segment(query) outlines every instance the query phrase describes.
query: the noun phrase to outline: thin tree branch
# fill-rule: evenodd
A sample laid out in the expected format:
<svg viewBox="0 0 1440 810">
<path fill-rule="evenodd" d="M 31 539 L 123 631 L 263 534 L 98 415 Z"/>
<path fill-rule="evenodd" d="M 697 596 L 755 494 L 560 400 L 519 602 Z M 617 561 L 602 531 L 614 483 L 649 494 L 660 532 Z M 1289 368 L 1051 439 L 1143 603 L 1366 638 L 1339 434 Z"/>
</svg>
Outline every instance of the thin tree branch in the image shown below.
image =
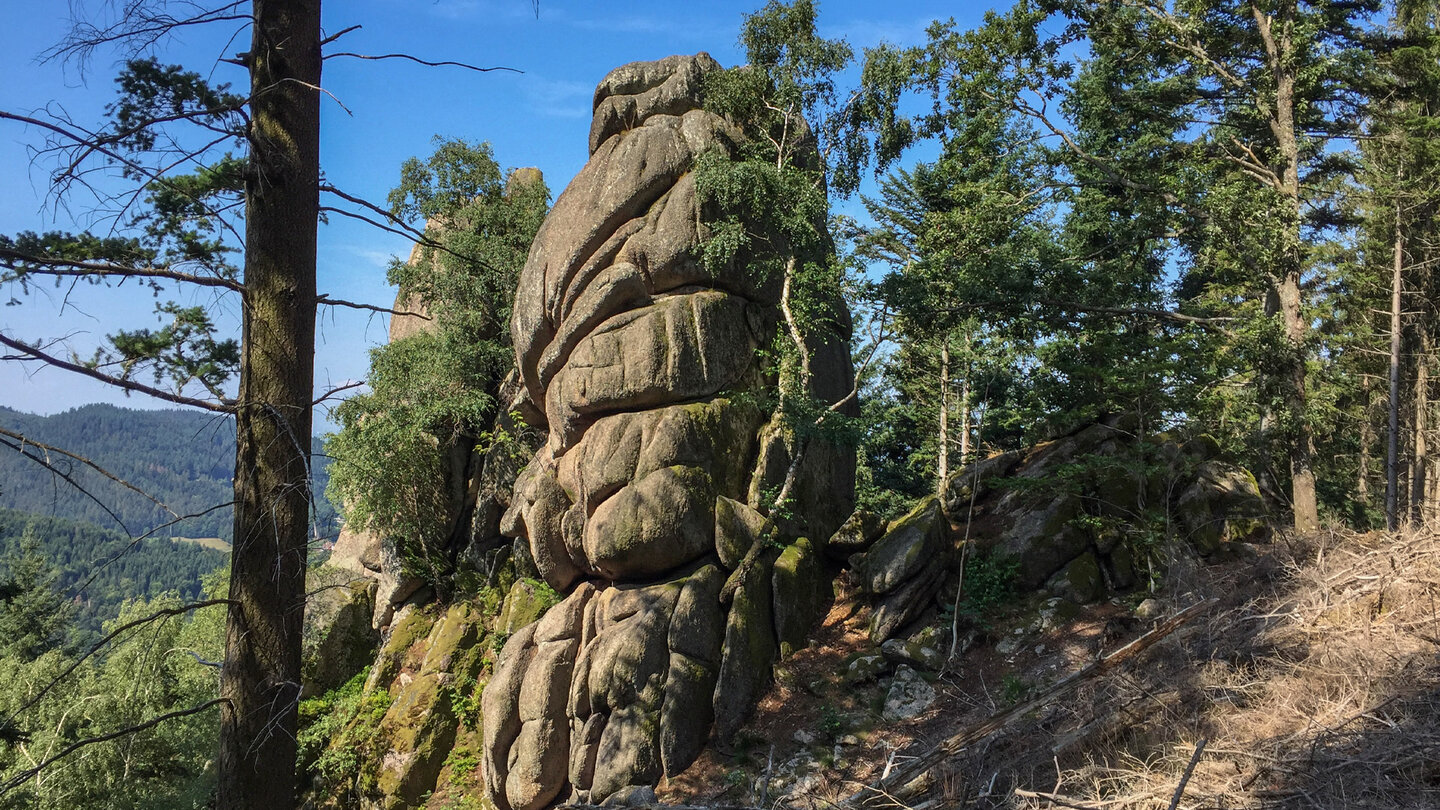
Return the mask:
<svg viewBox="0 0 1440 810">
<path fill-rule="evenodd" d="M 358 381 L 349 383 L 335 387 L 326 392 L 312 402 L 312 406 L 317 406 L 325 402 L 335 395 L 343 391 L 362 387 L 367 383 L 364 381 Z"/>
<path fill-rule="evenodd" d="M 130 541 L 126 546 L 94 566 L 89 576 L 82 582 L 78 582 L 69 589 L 69 594 L 77 597 L 91 585 L 103 570 L 127 553 L 141 542 L 155 535 L 162 530 L 196 517 L 201 517 L 219 509 L 231 507 L 235 504 L 233 500 L 214 505 L 198 512 L 177 516 L 171 520 L 156 526 L 139 535 L 131 536 Z"/>
<path fill-rule="evenodd" d="M 17 432 L 0 427 L 0 436 L 5 436 L 21 442 L 21 447 L 15 448 L 23 453 L 24 445 L 34 446 L 49 453 L 54 453 L 68 457 L 89 467 L 103 476 L 144 497 L 173 517 L 179 517 L 176 513 L 161 501 L 138 487 L 110 472 L 90 459 L 48 444 L 37 441 Z M 46 467 L 52 467 L 48 461 L 42 461 Z"/>
<path fill-rule="evenodd" d="M 337 40 L 346 34 L 362 28 L 362 25 L 356 24 L 343 29 L 336 33 L 321 40 L 320 44 L 322 48 L 327 45 Z"/>
<path fill-rule="evenodd" d="M 136 725 L 76 741 L 56 754 L 43 760 L 33 767 L 18 773 L 0 787 L 0 797 L 22 784 L 54 763 L 80 749 L 124 736 L 144 731 L 166 721 L 197 714 L 219 704 L 229 702 L 229 698 L 216 698 L 195 707 L 166 713 Z"/>
<path fill-rule="evenodd" d="M 245 5 L 244 0 L 238 0 L 187 18 L 176 18 L 166 14 L 151 13 L 140 3 L 126 3 L 120 21 L 103 28 L 84 22 L 76 22 L 70 34 L 59 44 L 46 51 L 40 59 L 43 64 L 58 58 L 76 56 L 83 60 L 100 45 L 128 40 L 140 40 L 140 44 L 131 49 L 141 51 L 175 29 L 221 21 L 235 21 L 252 22 L 252 14 L 230 14 L 226 13 Z"/>
<path fill-rule="evenodd" d="M 237 292 L 243 291 L 243 284 L 233 279 L 222 276 L 209 276 L 183 272 L 165 267 L 136 267 L 110 263 L 72 260 L 55 257 L 44 257 L 0 247 L 0 266 L 7 267 L 23 275 L 41 275 L 61 277 L 77 276 L 126 277 L 154 278 L 224 289 Z"/>
<path fill-rule="evenodd" d="M 202 409 L 218 413 L 233 413 L 235 409 L 235 401 L 227 398 L 217 402 L 208 401 L 169 392 L 141 383 L 107 374 L 85 366 L 65 361 L 0 333 L 0 345 L 4 345 L 49 365 L 89 377 L 130 392 L 142 393 L 160 400 Z"/>
<path fill-rule="evenodd" d="M 18 445 L 0 438 L 0 444 L 9 447 L 29 459 L 44 467 L 53 474 L 69 484 L 102 509 L 127 535 L 131 534 L 129 528 L 113 509 L 67 473 L 58 469 L 48 461 L 25 452 L 23 444 Z"/>
<path fill-rule="evenodd" d="M 0 729 L 7 729 L 13 727 L 14 720 L 37 704 L 55 685 L 75 671 L 82 663 L 123 632 L 138 626 L 163 618 L 181 615 L 200 608 L 222 604 L 239 606 L 239 602 L 229 599 L 210 599 L 173 608 L 161 609 L 147 616 L 121 625 L 96 642 L 83 654 L 79 656 L 61 673 L 50 681 L 19 707 L 0 724 Z"/>
<path fill-rule="evenodd" d="M 327 294 L 320 294 L 317 298 L 317 304 L 322 305 L 345 307 L 398 316 L 409 316 L 427 320 L 433 320 L 433 316 L 425 313 L 407 310 L 396 310 L 396 309 L 332 298 Z"/>
<path fill-rule="evenodd" d="M 38 127 L 66 139 L 75 145 L 98 153 L 150 180 L 163 185 L 195 202 L 217 218 L 230 232 L 243 241 L 236 229 L 207 203 L 189 192 L 176 186 L 159 172 L 144 166 L 113 149 L 101 147 L 96 140 L 101 136 L 86 132 L 81 134 L 53 122 L 0 110 L 0 120 L 9 120 Z M 73 164 L 64 171 L 52 177 L 52 184 L 59 185 L 62 179 L 73 180 L 79 177 Z M 200 153 L 192 152 L 171 164 L 171 168 Z M 56 144 L 42 151 L 57 151 L 64 148 Z M 143 190 L 143 186 L 132 195 L 137 197 Z M 205 147 L 206 149 L 223 139 L 218 139 Z"/>
<path fill-rule="evenodd" d="M 454 61 L 439 61 L 435 62 L 423 60 L 411 55 L 395 53 L 379 55 L 367 55 L 350 52 L 338 52 L 324 56 L 325 59 L 345 57 L 369 60 L 401 59 L 432 67 L 453 66 L 480 72 L 487 72 L 502 71 L 523 74 L 522 70 L 504 66 L 488 67 L 480 67 L 466 63 Z"/>
</svg>

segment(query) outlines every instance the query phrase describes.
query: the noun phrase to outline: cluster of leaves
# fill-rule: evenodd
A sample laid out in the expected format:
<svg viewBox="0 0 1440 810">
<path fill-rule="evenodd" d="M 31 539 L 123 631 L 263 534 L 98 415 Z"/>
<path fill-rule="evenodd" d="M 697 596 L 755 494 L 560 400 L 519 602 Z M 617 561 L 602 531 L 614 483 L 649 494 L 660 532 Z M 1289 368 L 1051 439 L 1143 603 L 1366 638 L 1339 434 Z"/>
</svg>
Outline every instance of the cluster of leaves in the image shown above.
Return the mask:
<svg viewBox="0 0 1440 810">
<path fill-rule="evenodd" d="M 205 806 L 213 789 L 213 770 L 208 768 L 218 728 L 218 709 L 212 706 L 192 714 L 180 714 L 215 700 L 218 690 L 213 662 L 222 658 L 224 610 L 214 606 L 187 612 L 174 594 L 127 602 L 105 631 L 170 611 L 175 614 L 141 623 L 89 658 L 78 660 L 79 651 L 63 643 L 68 611 L 56 609 L 55 574 L 31 547 L 7 555 L 0 578 L 0 623 L 8 639 L 0 651 L 0 778 L 9 790 L 0 795 L 0 807 L 35 810 L 86 807 L 191 809 Z M 167 713 L 177 715 L 141 730 L 84 746 L 36 775 L 17 783 L 16 776 L 37 761 L 53 757 L 79 741 L 146 724 Z M 208 578 L 203 589 L 212 598 L 228 589 L 227 579 L 219 575 Z"/>
<path fill-rule="evenodd" d="M 984 617 L 1007 605 L 1015 597 L 1015 588 L 1020 569 L 1020 560 L 992 552 L 979 552 L 966 555 L 964 571 L 964 596 L 960 605 L 961 611 L 978 618 Z"/>
<path fill-rule="evenodd" d="M 401 183 L 390 195 L 392 211 L 399 218 L 425 218 L 427 239 L 409 262 L 393 262 L 389 279 L 399 287 L 399 303 L 426 313 L 431 321 L 417 331 L 371 352 L 370 391 L 345 401 L 334 413 L 343 428 L 328 440 L 327 453 L 337 461 L 331 472 L 331 499 L 344 504 L 348 523 L 394 539 L 409 569 L 438 585 L 452 572 L 458 532 L 455 487 L 463 488 L 453 465 L 456 458 L 506 445 L 513 438 L 495 426 L 500 387 L 514 364 L 508 326 L 515 287 L 531 243 L 547 209 L 549 191 L 531 169 L 514 172 L 506 182 L 488 144 L 440 140 L 428 161 L 408 160 L 401 169 Z"/>
<path fill-rule="evenodd" d="M 300 720 L 298 772 L 309 775 L 324 795 L 339 797 L 365 787 L 363 765 L 371 751 L 374 736 L 391 703 L 389 692 L 382 689 L 367 693 L 364 688 L 370 672 L 367 668 L 336 689 L 317 697 L 302 701 L 299 708 Z"/>
</svg>

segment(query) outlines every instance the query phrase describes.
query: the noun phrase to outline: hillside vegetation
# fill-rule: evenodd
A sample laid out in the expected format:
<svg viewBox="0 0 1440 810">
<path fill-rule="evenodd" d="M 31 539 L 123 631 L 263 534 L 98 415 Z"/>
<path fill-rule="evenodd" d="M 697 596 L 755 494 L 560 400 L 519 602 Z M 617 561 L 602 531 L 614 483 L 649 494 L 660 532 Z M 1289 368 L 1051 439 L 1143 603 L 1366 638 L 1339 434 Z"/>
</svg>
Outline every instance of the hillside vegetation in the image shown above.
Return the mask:
<svg viewBox="0 0 1440 810">
<path fill-rule="evenodd" d="M 20 452 L 0 451 L 0 508 L 80 521 L 135 535 L 153 531 L 159 537 L 219 537 L 228 541 L 233 532 L 232 485 L 235 434 L 233 421 L 198 412 L 171 410 L 134 410 L 93 403 L 50 416 L 40 416 L 0 407 L 0 427 L 88 459 L 152 497 L 153 501 L 105 477 L 78 461 L 30 445 Z M 316 510 L 314 534 L 333 537 L 336 514 L 322 494 L 328 480 L 326 459 L 317 455 L 313 473 Z M 19 451 L 22 443 L 5 435 L 0 440 Z"/>
<path fill-rule="evenodd" d="M 19 554 L 26 538 L 32 538 L 38 551 L 56 571 L 55 589 L 76 608 L 74 625 L 83 632 L 99 632 L 103 623 L 116 618 L 126 600 L 155 598 L 167 593 L 188 601 L 200 598 L 203 577 L 228 563 L 228 553 L 196 544 L 161 537 L 133 541 L 123 535 L 82 522 L 33 515 L 11 510 L 0 510 L 0 553 Z"/>
</svg>

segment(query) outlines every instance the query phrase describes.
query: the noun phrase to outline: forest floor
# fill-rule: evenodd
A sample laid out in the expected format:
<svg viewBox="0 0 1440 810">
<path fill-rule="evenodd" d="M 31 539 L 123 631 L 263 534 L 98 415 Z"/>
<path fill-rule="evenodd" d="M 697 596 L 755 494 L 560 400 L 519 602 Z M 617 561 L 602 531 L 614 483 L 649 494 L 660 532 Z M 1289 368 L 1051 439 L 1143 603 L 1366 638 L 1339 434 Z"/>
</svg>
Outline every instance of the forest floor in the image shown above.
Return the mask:
<svg viewBox="0 0 1440 810">
<path fill-rule="evenodd" d="M 812 645 L 783 663 L 771 690 L 730 754 L 709 751 L 691 769 L 660 788 L 661 800 L 765 807 L 1030 808 L 1324 808 L 1440 808 L 1440 538 L 1433 533 L 1325 533 L 1302 539 L 1283 536 L 1266 545 L 1244 547 L 1225 561 L 1204 565 L 1185 555 L 1171 560 L 1156 590 L 1081 607 L 1034 595 L 958 627 L 939 615 L 926 633 L 932 645 L 948 652 L 953 634 L 961 651 L 938 671 L 923 674 L 937 695 L 933 704 L 915 718 L 894 723 L 881 716 L 891 677 L 853 685 L 841 676 L 853 656 L 874 651 L 865 631 L 869 608 L 844 586 Z M 1112 666 L 1095 663 L 1140 636 L 1158 642 Z M 1170 631 L 1165 619 L 1192 605 L 1192 619 Z M 919 776 L 897 785 L 894 778 L 918 762 Z M 984 734 L 987 720 L 1000 727 Z"/>
</svg>

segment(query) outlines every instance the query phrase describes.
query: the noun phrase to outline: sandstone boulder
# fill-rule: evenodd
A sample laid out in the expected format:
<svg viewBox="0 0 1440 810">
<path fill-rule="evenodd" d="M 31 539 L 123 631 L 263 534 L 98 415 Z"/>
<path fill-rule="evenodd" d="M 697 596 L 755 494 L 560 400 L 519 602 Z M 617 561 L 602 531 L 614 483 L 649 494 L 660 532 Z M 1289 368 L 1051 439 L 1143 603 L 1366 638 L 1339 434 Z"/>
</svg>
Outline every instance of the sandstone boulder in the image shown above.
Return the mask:
<svg viewBox="0 0 1440 810">
<path fill-rule="evenodd" d="M 684 771 L 712 737 L 724 740 L 740 728 L 769 680 L 782 644 L 797 649 L 830 599 L 817 547 L 801 537 L 828 538 L 852 509 L 854 450 L 810 439 L 799 456 L 794 433 L 764 407 L 776 375 L 764 352 L 776 333 L 781 278 L 740 267 L 714 274 L 695 259 L 708 233 L 697 197 L 694 165 L 703 152 L 735 156 L 745 137 L 731 122 L 701 108 L 703 78 L 720 67 L 705 53 L 622 66 L 607 76 L 596 90 L 588 162 L 556 201 L 538 235 L 519 281 L 511 325 L 526 419 L 547 437 L 519 474 L 498 529 L 524 542 L 539 574 L 564 599 L 508 641 L 482 697 L 486 794 L 499 810 L 536 810 L 568 795 L 600 803 Z M 834 403 L 851 390 L 847 313 L 837 296 L 831 303 L 840 334 L 811 342 L 813 396 Z M 765 513 L 796 457 L 792 507 L 772 521 Z"/>
</svg>

